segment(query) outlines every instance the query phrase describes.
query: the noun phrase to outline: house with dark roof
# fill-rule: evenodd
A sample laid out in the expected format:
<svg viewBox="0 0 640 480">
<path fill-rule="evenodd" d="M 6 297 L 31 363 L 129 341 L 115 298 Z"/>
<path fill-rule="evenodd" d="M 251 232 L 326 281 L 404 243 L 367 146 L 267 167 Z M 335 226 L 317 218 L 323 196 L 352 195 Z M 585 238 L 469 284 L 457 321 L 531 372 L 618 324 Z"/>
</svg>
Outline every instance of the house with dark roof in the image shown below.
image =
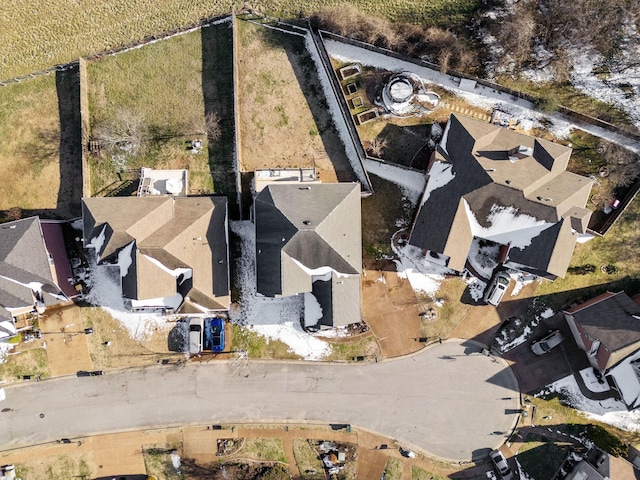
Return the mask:
<svg viewBox="0 0 640 480">
<path fill-rule="evenodd" d="M 132 310 L 156 309 L 194 313 L 228 310 L 230 302 L 230 293 L 228 259 L 227 197 L 192 197 L 150 196 L 146 197 L 117 197 L 85 198 L 82 202 L 84 246 L 95 250 L 99 265 L 117 267 L 120 273 L 122 293 Z"/>
<path fill-rule="evenodd" d="M 305 295 L 305 311 L 304 326 L 310 329 L 343 326 L 361 321 L 360 302 L 361 291 L 360 272 L 362 267 L 361 234 L 361 198 L 360 185 L 356 183 L 318 184 L 273 184 L 265 186 L 255 198 L 253 212 L 256 236 L 256 261 L 257 291 L 262 295 L 273 297 Z"/>
<path fill-rule="evenodd" d="M 44 313 L 47 307 L 70 302 L 58 285 L 55 272 L 53 257 L 48 250 L 39 217 L 33 217 L 0 224 L 0 339 L 15 335 L 14 318 L 33 312 Z"/>
<path fill-rule="evenodd" d="M 617 293 L 608 292 L 564 311 L 562 311 L 579 348 L 585 352 L 591 365 L 606 377 L 620 393 L 628 407 L 635 408 L 640 405 L 640 305 L 622 291 Z"/>
<path fill-rule="evenodd" d="M 592 185 L 591 180 L 566 171 L 572 149 L 565 146 L 529 136 L 498 126 L 462 116 L 451 115 L 429 167 L 428 178 L 419 209 L 410 234 L 409 243 L 422 249 L 426 255 L 436 258 L 455 271 L 463 271 L 477 241 L 495 244 L 500 252 L 498 261 L 506 267 L 551 279 L 565 276 L 577 238 L 586 232 L 591 211 L 585 208 Z"/>
</svg>

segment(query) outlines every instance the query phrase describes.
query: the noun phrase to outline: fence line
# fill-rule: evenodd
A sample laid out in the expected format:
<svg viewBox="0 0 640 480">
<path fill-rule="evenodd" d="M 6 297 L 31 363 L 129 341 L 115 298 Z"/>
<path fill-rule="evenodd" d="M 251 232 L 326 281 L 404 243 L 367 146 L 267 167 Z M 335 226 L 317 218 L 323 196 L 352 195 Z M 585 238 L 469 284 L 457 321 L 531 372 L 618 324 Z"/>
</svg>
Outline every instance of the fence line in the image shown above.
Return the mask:
<svg viewBox="0 0 640 480">
<path fill-rule="evenodd" d="M 437 71 L 441 72 L 440 65 L 393 51 L 327 31 L 321 30 L 321 35 L 330 39 L 382 54 Z M 640 140 L 640 135 L 630 131 L 626 128 L 617 126 L 597 118 L 581 113 L 562 105 L 558 105 L 557 111 L 564 115 L 601 128 L 626 137 L 636 140 Z M 497 91 L 505 93 L 515 98 L 527 100 L 534 104 L 538 99 L 530 94 L 512 89 L 496 83 L 452 70 L 450 70 L 445 73 L 451 77 L 471 80 L 479 84 Z"/>
<path fill-rule="evenodd" d="M 80 58 L 78 62 L 79 70 L 80 98 L 80 113 L 81 135 L 81 151 L 82 173 L 83 182 L 82 191 L 83 198 L 87 198 L 91 196 L 91 191 L 90 170 L 88 160 L 89 153 L 88 150 L 88 145 L 90 133 L 90 121 L 88 105 L 88 81 L 86 67 L 86 60 Z"/>
<path fill-rule="evenodd" d="M 364 189 L 369 193 L 373 193 L 373 188 L 367 172 L 364 166 L 364 162 L 366 155 L 355 126 L 354 121 L 345 98 L 342 92 L 342 88 L 337 79 L 324 44 L 321 33 L 316 31 L 309 25 L 310 38 L 318 53 L 319 58 L 327 76 L 335 98 L 338 104 L 339 110 L 345 124 L 347 132 L 354 147 L 360 167 L 362 171 L 359 176 L 355 165 L 353 165 L 354 171 L 358 177 L 362 177 Z"/>
<path fill-rule="evenodd" d="M 97 60 L 106 56 L 111 56 L 122 53 L 164 40 L 177 36 L 193 32 L 208 26 L 226 21 L 230 18 L 230 14 L 226 14 L 206 19 L 202 19 L 199 23 L 191 24 L 182 28 L 173 29 L 155 35 L 144 37 L 142 40 L 131 42 L 123 46 L 89 55 L 82 57 L 86 60 L 91 61 Z M 68 63 L 55 65 L 51 67 L 24 75 L 5 80 L 0 81 L 0 87 L 7 86 L 12 84 L 50 74 L 56 72 L 65 71 L 77 65 L 78 61 L 75 60 Z"/>
<path fill-rule="evenodd" d="M 240 90 L 238 86 L 238 33 L 236 23 L 236 16 L 234 10 L 231 17 L 232 27 L 232 61 L 233 63 L 232 72 L 234 123 L 234 156 L 236 184 L 236 193 L 238 205 L 239 219 L 243 221 L 243 193 L 241 172 L 243 163 L 242 158 L 241 140 L 239 114 L 239 94 Z"/>
</svg>

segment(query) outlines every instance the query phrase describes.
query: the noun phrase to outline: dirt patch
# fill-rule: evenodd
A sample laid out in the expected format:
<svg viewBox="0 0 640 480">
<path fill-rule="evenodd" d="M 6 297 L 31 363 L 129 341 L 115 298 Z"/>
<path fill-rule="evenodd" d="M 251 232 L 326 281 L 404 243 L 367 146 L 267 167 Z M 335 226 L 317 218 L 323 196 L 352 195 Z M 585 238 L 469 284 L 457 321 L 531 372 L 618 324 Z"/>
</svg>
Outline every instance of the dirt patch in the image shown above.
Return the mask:
<svg viewBox="0 0 640 480">
<path fill-rule="evenodd" d="M 79 308 L 75 304 L 49 312 L 40 318 L 39 323 L 46 345 L 47 360 L 51 377 L 55 376 L 71 374 L 81 370 L 94 370 L 87 345 L 87 335 L 85 335 L 84 323 Z"/>
<path fill-rule="evenodd" d="M 355 181 L 355 176 L 344 153 L 344 147 L 335 130 L 321 86 L 317 76 L 315 64 L 306 50 L 304 39 L 300 36 L 282 33 L 246 22 L 238 21 L 239 45 L 238 73 L 243 80 L 240 84 L 240 121 L 242 170 L 246 172 L 261 168 L 282 168 L 317 167 L 322 182 Z"/>
<path fill-rule="evenodd" d="M 406 279 L 399 278 L 396 272 L 392 271 L 372 270 L 367 269 L 362 277 L 362 308 L 364 317 L 377 339 L 384 357 L 389 358 L 414 352 L 422 348 L 423 344 L 418 341 L 422 336 L 420 326 L 419 305 L 414 292 Z"/>
</svg>

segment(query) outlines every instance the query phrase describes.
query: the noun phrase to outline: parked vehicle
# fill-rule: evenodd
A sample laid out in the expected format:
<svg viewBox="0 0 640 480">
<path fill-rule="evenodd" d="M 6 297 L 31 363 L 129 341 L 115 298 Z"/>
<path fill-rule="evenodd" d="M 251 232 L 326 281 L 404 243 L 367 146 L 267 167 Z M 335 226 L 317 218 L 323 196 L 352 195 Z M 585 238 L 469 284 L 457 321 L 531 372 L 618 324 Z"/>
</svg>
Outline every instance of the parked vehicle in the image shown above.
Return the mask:
<svg viewBox="0 0 640 480">
<path fill-rule="evenodd" d="M 190 318 L 189 323 L 189 354 L 196 354 L 201 353 L 202 349 L 203 327 L 203 318 Z"/>
<path fill-rule="evenodd" d="M 104 374 L 105 373 L 101 370 L 97 370 L 93 371 L 78 371 L 77 374 L 78 377 L 99 376 L 100 376 Z"/>
<path fill-rule="evenodd" d="M 498 306 L 510 284 L 510 276 L 505 272 L 498 272 L 485 292 L 484 298 L 485 302 L 494 306 Z"/>
<path fill-rule="evenodd" d="M 545 337 L 539 340 L 534 342 L 531 346 L 533 353 L 537 355 L 542 355 L 548 353 L 552 349 L 558 345 L 564 340 L 564 336 L 562 334 L 559 330 L 553 330 L 548 333 Z"/>
<path fill-rule="evenodd" d="M 204 342 L 204 349 L 213 351 L 214 352 L 222 352 L 225 348 L 225 323 L 224 318 L 216 317 L 214 318 L 209 318 L 205 319 Z"/>
<path fill-rule="evenodd" d="M 513 474 L 503 454 L 499 450 L 495 450 L 490 453 L 490 458 L 499 474 L 503 480 L 513 480 Z"/>
</svg>

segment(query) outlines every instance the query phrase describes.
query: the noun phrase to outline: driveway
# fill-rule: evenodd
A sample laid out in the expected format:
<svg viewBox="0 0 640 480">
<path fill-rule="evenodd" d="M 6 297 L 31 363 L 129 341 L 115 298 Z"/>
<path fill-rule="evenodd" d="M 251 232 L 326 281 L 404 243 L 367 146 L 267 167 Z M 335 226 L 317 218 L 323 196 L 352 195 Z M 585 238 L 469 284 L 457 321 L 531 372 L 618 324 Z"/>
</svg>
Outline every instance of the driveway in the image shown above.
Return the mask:
<svg viewBox="0 0 640 480">
<path fill-rule="evenodd" d="M 253 362 L 244 367 L 230 362 L 158 366 L 95 377 L 69 377 L 5 387 L 6 397 L 0 427 L 0 444 L 7 448 L 104 432 L 177 424 L 255 421 L 301 422 L 308 421 L 349 424 L 395 439 L 405 446 L 443 459 L 464 461 L 484 459 L 489 451 L 505 441 L 518 418 L 520 404 L 517 384 L 513 374 L 503 361 L 480 353 L 481 345 L 471 341 L 447 341 L 410 356 L 376 363 L 355 365 L 300 362 Z"/>
<path fill-rule="evenodd" d="M 583 351 L 579 350 L 564 318 L 561 313 L 547 319 L 542 320 L 532 333 L 529 339 L 517 347 L 507 352 L 503 356 L 510 364 L 517 378 L 522 392 L 532 393 L 536 392 L 547 385 L 589 366 L 586 356 Z M 545 336 L 550 329 L 559 329 L 563 334 L 565 339 L 560 345 L 544 355 L 538 356 L 531 351 L 531 343 Z"/>
</svg>

